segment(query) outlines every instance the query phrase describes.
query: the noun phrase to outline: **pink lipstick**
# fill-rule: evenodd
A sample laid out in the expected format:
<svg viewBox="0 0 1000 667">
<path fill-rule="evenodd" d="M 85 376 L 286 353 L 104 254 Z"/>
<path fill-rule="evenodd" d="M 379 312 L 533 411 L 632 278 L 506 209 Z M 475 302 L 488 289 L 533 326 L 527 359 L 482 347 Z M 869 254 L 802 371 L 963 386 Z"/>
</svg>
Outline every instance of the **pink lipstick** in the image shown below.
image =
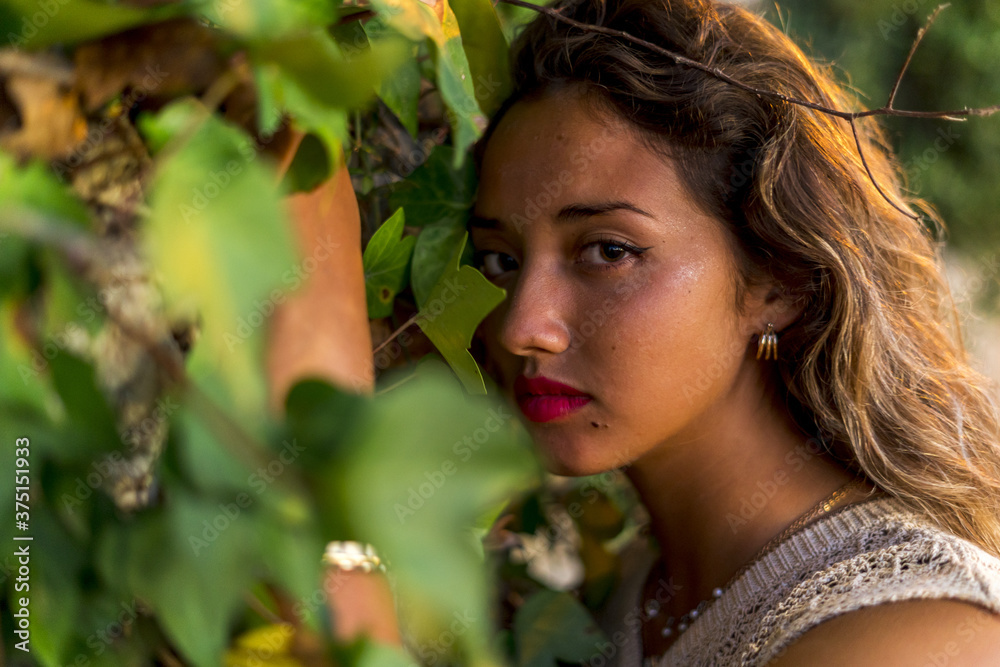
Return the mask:
<svg viewBox="0 0 1000 667">
<path fill-rule="evenodd" d="M 552 421 L 576 411 L 591 401 L 592 397 L 568 385 L 544 377 L 528 378 L 520 374 L 514 381 L 514 394 L 520 409 L 529 420 L 540 423 Z"/>
</svg>

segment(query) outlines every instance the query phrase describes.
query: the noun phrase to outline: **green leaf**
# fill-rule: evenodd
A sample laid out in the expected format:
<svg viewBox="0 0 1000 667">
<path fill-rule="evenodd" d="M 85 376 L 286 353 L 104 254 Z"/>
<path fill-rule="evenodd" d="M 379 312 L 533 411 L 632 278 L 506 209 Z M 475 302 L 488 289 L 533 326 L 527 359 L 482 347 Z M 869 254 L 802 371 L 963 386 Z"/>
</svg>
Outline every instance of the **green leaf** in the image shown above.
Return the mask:
<svg viewBox="0 0 1000 667">
<path fill-rule="evenodd" d="M 296 152 L 285 178 L 285 183 L 289 192 L 310 192 L 328 179 L 332 172 L 332 163 L 323 144 L 315 134 L 307 134 L 303 138 Z"/>
<path fill-rule="evenodd" d="M 427 225 L 416 238 L 411 273 L 411 285 L 419 308 L 425 303 L 431 291 L 445 271 L 456 246 L 464 242 L 466 231 L 464 224 L 458 219 L 445 220 Z"/>
<path fill-rule="evenodd" d="M 143 9 L 117 4 L 84 0 L 58 0 L 50 4 L 40 3 L 36 0 L 0 0 L 0 35 L 4 36 L 5 46 L 34 50 L 57 44 L 71 44 L 120 32 L 138 26 L 157 22 L 183 13 L 184 8 L 176 4 Z"/>
<path fill-rule="evenodd" d="M 352 532 L 357 538 L 374 544 L 390 562 L 403 609 L 419 643 L 439 636 L 450 627 L 469 659 L 456 664 L 484 664 L 493 632 L 490 621 L 487 571 L 477 552 L 471 530 L 481 514 L 496 503 L 537 480 L 537 468 L 526 432 L 507 406 L 495 400 L 467 395 L 442 364 L 426 365 L 417 377 L 373 401 L 364 421 L 353 432 L 350 452 L 341 460 L 328 466 L 317 488 L 334 490 L 349 519 Z"/>
<path fill-rule="evenodd" d="M 121 438 L 117 430 L 114 415 L 96 381 L 93 366 L 64 350 L 52 358 L 50 362 L 53 383 L 61 399 L 66 412 L 67 423 L 78 435 L 72 449 L 78 456 L 90 455 L 117 449 L 121 446 Z"/>
<path fill-rule="evenodd" d="M 189 370 L 207 392 L 224 391 L 226 403 L 236 408 L 239 415 L 252 417 L 251 424 L 264 414 L 265 398 L 262 364 L 262 328 L 278 300 L 282 300 L 297 260 L 286 212 L 272 172 L 258 160 L 253 140 L 241 131 L 210 115 L 177 151 L 160 164 L 152 190 L 150 216 L 144 227 L 144 247 L 171 307 L 176 310 L 198 310 L 202 319 L 202 334 L 189 359 Z M 148 123 L 174 126 L 177 115 L 187 124 L 196 122 L 196 110 L 188 100 L 169 105 Z"/>
<path fill-rule="evenodd" d="M 321 0 L 241 0 L 237 2 L 230 0 L 209 0 L 198 3 L 200 10 L 210 20 L 226 31 L 248 39 L 272 40 L 299 31 L 325 26 L 335 22 L 337 15 L 337 4 Z"/>
<path fill-rule="evenodd" d="M 31 638 L 32 651 L 37 653 L 43 665 L 61 666 L 69 661 L 68 649 L 75 627 L 76 618 L 80 603 L 80 586 L 79 575 L 85 556 L 82 546 L 69 537 L 50 512 L 47 505 L 32 507 L 31 524 L 32 542 L 20 542 L 19 545 L 30 544 L 32 575 L 30 582 L 30 607 L 33 619 Z"/>
<path fill-rule="evenodd" d="M 13 157 L 0 151 L 0 233 L 15 234 L 22 228 L 18 219 L 20 211 L 30 211 L 55 221 L 75 223 L 84 228 L 89 225 L 89 213 L 79 199 L 74 196 L 69 188 L 58 180 L 52 172 L 41 162 L 33 161 L 23 168 L 18 167 Z"/>
<path fill-rule="evenodd" d="M 426 161 L 404 181 L 392 189 L 389 199 L 390 206 L 403 207 L 406 211 L 408 225 L 421 226 L 444 221 L 460 222 L 464 226 L 475 199 L 477 180 L 474 167 L 469 161 L 456 168 L 454 162 L 455 150 L 449 146 L 438 146 L 431 152 Z"/>
<path fill-rule="evenodd" d="M 416 138 L 418 131 L 418 106 L 421 83 L 421 76 L 417 56 L 418 49 L 415 45 L 412 49 L 412 57 L 406 60 L 396 71 L 394 75 L 383 80 L 377 90 L 379 96 L 390 110 L 394 113 L 411 137 Z"/>
<path fill-rule="evenodd" d="M 316 30 L 280 39 L 259 41 L 251 46 L 251 55 L 255 68 L 255 78 L 259 88 L 261 111 L 275 118 L 277 110 L 287 110 L 302 128 L 319 136 L 327 147 L 331 163 L 339 158 L 341 142 L 347 137 L 346 111 L 366 104 L 374 95 L 375 89 L 407 56 L 410 46 L 400 39 L 384 39 L 369 49 L 360 50 L 346 58 L 326 30 Z"/>
<path fill-rule="evenodd" d="M 478 324 L 506 297 L 506 291 L 494 285 L 476 269 L 467 265 L 460 265 L 461 256 L 468 236 L 467 231 L 449 261 L 446 270 L 430 292 L 426 302 L 420 309 L 417 318 L 417 324 L 437 348 L 470 393 L 485 393 L 485 385 L 478 365 L 468 350 Z"/>
<path fill-rule="evenodd" d="M 492 116 L 511 92 L 513 87 L 508 61 L 509 49 L 497 11 L 491 0 L 451 0 L 451 4 L 460 27 L 464 46 L 473 78 L 474 94 L 486 116 Z"/>
<path fill-rule="evenodd" d="M 598 651 L 598 644 L 607 640 L 584 606 L 568 593 L 543 590 L 536 593 L 517 611 L 514 621 L 514 630 L 517 647 L 518 667 L 555 667 L 557 659 L 564 662 L 581 663 L 591 659 Z"/>
<path fill-rule="evenodd" d="M 0 404 L 9 406 L 17 402 L 26 405 L 43 414 L 52 396 L 47 376 L 43 373 L 48 363 L 42 355 L 28 347 L 17 330 L 15 306 L 13 302 L 0 300 Z"/>
<path fill-rule="evenodd" d="M 142 514 L 127 525 L 115 525 L 102 537 L 97 556 L 102 576 L 111 581 L 125 579 L 129 590 L 149 604 L 170 640 L 192 664 L 206 667 L 219 665 L 228 642 L 230 621 L 241 606 L 243 593 L 249 588 L 257 558 L 255 517 L 247 510 L 241 510 L 232 499 L 219 503 L 196 500 L 175 486 L 168 507 Z"/>
<path fill-rule="evenodd" d="M 404 287 L 416 238 L 411 236 L 403 237 L 404 213 L 400 207 L 377 231 L 370 240 L 363 254 L 366 294 L 369 317 L 373 319 L 387 317 L 392 314 L 392 304 L 397 293 Z"/>
<path fill-rule="evenodd" d="M 455 149 L 453 164 L 457 167 L 462 163 L 467 149 L 481 134 L 481 127 L 485 127 L 485 118 L 477 100 L 473 83 L 473 77 L 464 48 L 458 22 L 452 9 L 447 0 L 440 0 L 443 14 L 440 22 L 432 8 L 418 0 L 373 0 L 373 5 L 384 22 L 412 40 L 428 38 L 434 47 L 436 67 L 437 84 L 444 102 L 450 111 Z"/>
</svg>

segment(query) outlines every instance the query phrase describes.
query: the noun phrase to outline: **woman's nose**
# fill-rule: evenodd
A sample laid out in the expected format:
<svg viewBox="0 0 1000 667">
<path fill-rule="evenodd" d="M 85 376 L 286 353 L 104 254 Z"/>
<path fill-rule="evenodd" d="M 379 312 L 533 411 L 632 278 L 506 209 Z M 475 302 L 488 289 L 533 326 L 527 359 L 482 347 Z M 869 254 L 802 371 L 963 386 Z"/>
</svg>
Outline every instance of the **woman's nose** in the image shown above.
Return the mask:
<svg viewBox="0 0 1000 667">
<path fill-rule="evenodd" d="M 567 318 L 571 300 L 565 286 L 561 285 L 557 274 L 543 266 L 533 267 L 523 266 L 510 294 L 499 333 L 499 342 L 508 351 L 519 356 L 529 356 L 544 353 L 558 354 L 568 349 L 571 343 L 571 331 Z"/>
</svg>

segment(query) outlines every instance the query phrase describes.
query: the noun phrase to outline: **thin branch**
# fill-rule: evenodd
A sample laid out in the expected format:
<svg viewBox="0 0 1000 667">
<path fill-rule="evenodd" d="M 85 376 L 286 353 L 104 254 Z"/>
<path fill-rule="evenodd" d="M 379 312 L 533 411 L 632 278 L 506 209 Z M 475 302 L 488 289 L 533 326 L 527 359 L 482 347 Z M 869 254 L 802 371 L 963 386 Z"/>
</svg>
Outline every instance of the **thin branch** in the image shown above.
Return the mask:
<svg viewBox="0 0 1000 667">
<path fill-rule="evenodd" d="M 420 313 L 419 312 L 405 322 L 373 350 L 373 354 L 376 354 L 406 329 L 414 323 L 415 323 Z"/>
<path fill-rule="evenodd" d="M 869 178 L 875 188 L 882 197 L 899 212 L 914 220 L 919 220 L 919 216 L 907 211 L 895 203 L 881 188 L 874 176 L 865 157 L 861 142 L 856 125 L 856 119 L 851 119 L 850 125 L 855 141 L 859 156 Z"/>
<path fill-rule="evenodd" d="M 939 119 L 957 121 L 969 116 L 990 116 L 1000 111 L 1000 104 L 985 107 L 943 111 L 919 111 L 895 109 L 893 105 L 898 88 L 921 41 L 942 10 L 950 4 L 941 4 L 932 12 L 923 28 L 919 31 L 893 86 L 886 105 L 880 108 L 862 111 L 845 111 L 789 96 L 779 92 L 755 87 L 734 78 L 717 68 L 705 64 L 621 30 L 581 22 L 563 15 L 551 7 L 539 6 L 523 0 L 498 0 L 508 4 L 530 9 L 582 30 L 612 36 L 644 47 L 668 58 L 679 64 L 708 74 L 715 78 L 759 97 L 777 100 L 814 110 L 827 115 L 845 120 L 850 124 L 861 160 L 869 177 L 879 194 L 892 206 L 909 217 L 919 220 L 919 217 L 903 209 L 888 197 L 876 181 L 865 157 L 862 144 L 855 124 L 858 119 L 874 116 L 894 116 L 912 118 Z"/>
<path fill-rule="evenodd" d="M 895 109 L 887 106 L 865 111 L 845 111 L 789 96 L 779 92 L 755 87 L 734 78 L 717 68 L 709 66 L 624 31 L 580 22 L 565 16 L 549 7 L 535 5 L 524 0 L 498 0 L 505 3 L 531 9 L 583 30 L 616 37 L 640 45 L 669 58 L 680 64 L 706 73 L 724 82 L 750 93 L 804 107 L 848 121 L 859 118 L 878 115 L 923 118 L 938 118 L 951 119 L 964 116 L 987 116 L 1000 112 L 1000 104 L 987 107 L 944 111 L 916 111 Z M 941 5 L 934 11 L 933 18 L 948 5 Z M 918 35 L 918 42 L 923 36 Z"/>
<path fill-rule="evenodd" d="M 893 105 L 898 89 L 916 51 L 925 35 L 934 22 L 941 11 L 950 6 L 950 3 L 937 6 L 931 14 L 924 25 L 919 31 L 903 64 L 895 81 L 886 104 L 886 108 L 891 109 Z"/>
</svg>

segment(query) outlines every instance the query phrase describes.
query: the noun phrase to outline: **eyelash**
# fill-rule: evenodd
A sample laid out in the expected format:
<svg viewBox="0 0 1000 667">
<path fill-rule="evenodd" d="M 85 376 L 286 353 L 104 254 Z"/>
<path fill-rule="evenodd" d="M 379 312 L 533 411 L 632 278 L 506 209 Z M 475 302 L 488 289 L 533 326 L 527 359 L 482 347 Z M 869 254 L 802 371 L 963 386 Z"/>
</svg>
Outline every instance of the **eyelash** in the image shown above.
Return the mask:
<svg viewBox="0 0 1000 667">
<path fill-rule="evenodd" d="M 641 248 L 626 242 L 609 237 L 603 237 L 586 244 L 581 249 L 581 253 L 592 247 L 599 246 L 616 246 L 631 254 L 631 257 L 624 257 L 614 261 L 601 263 L 593 266 L 594 270 L 601 272 L 615 271 L 633 263 L 650 247 Z M 508 254 L 493 250 L 479 250 L 474 253 L 474 265 L 482 271 L 485 257 L 492 254 Z"/>
</svg>

